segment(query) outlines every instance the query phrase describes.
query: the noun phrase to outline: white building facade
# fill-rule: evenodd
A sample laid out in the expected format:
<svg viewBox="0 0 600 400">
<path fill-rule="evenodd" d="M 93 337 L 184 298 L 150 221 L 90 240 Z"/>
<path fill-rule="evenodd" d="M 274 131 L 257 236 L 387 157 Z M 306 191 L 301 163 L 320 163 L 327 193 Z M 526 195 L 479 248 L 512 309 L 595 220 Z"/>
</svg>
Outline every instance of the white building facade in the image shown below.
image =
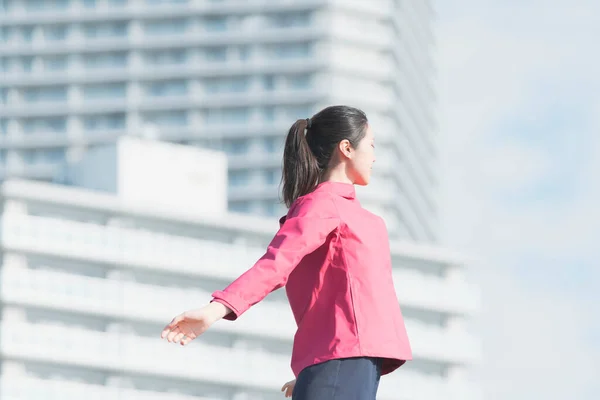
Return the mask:
<svg viewBox="0 0 600 400">
<path fill-rule="evenodd" d="M 437 164 L 433 92 L 432 29 L 434 14 L 429 0 L 220 0 L 0 0 L 0 175 L 0 179 L 15 177 L 51 180 L 61 162 L 76 160 L 89 148 L 112 141 L 120 135 L 146 133 L 166 140 L 227 151 L 229 158 L 229 207 L 234 211 L 276 216 L 283 212 L 278 193 L 284 136 L 294 120 L 308 117 L 326 105 L 342 103 L 362 107 L 370 117 L 377 136 L 378 160 L 373 189 L 363 191 L 366 205 L 385 217 L 394 236 L 426 242 L 437 241 Z"/>
<path fill-rule="evenodd" d="M 99 155 L 90 154 L 69 181 L 79 186 L 66 186 L 36 181 L 8 180 L 2 186 L 0 297 L 0 399 L 5 400 L 103 400 L 111 397 L 126 400 L 267 400 L 283 398 L 279 387 L 293 377 L 289 364 L 295 324 L 283 290 L 276 291 L 235 321 L 221 321 L 188 347 L 169 344 L 158 337 L 164 325 L 178 312 L 208 304 L 211 292 L 224 287 L 258 260 L 278 227 L 278 219 L 225 212 L 226 186 L 219 182 L 217 168 L 199 184 L 194 180 L 187 188 L 179 178 L 165 193 L 165 181 L 174 176 L 198 178 L 189 167 L 194 158 L 227 171 L 223 155 L 183 146 L 123 138 Z M 466 330 L 466 323 L 480 307 L 476 289 L 465 281 L 465 261 L 450 251 L 429 245 L 395 241 L 391 243 L 395 284 L 416 359 L 381 380 L 380 400 L 480 399 L 476 387 L 469 381 L 468 372 L 480 359 L 479 341 Z M 167 174 L 145 181 L 147 165 L 169 157 L 184 161 L 168 164 Z M 106 181 L 100 185 L 80 168 L 105 171 Z M 142 159 L 133 156 L 141 151 L 155 157 Z"/>
</svg>

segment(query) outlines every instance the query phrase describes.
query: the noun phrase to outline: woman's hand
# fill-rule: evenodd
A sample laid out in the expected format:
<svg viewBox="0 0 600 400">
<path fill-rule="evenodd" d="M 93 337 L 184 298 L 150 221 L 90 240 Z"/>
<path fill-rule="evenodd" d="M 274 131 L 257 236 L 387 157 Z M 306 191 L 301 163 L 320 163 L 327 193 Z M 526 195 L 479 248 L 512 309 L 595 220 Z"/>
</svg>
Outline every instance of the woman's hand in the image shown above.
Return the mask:
<svg viewBox="0 0 600 400">
<path fill-rule="evenodd" d="M 283 392 L 284 392 L 285 397 L 292 397 L 293 390 L 296 382 L 295 378 L 294 380 L 288 382 L 284 384 L 281 390 Z"/>
<path fill-rule="evenodd" d="M 179 343 L 182 345 L 186 345 L 206 331 L 213 323 L 221 319 L 232 311 L 221 303 L 215 301 L 204 307 L 197 309 L 187 311 L 175 317 L 163 330 L 161 334 L 161 338 L 166 340 L 171 343 Z"/>
</svg>

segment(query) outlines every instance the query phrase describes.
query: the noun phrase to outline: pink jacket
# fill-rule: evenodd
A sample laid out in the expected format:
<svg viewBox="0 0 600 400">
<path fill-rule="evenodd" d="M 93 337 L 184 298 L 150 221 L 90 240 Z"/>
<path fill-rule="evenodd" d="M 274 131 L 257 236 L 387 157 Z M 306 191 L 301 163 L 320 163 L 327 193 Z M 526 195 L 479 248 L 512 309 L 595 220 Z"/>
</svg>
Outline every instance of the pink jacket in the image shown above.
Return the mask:
<svg viewBox="0 0 600 400">
<path fill-rule="evenodd" d="M 293 348 L 291 367 L 296 377 L 306 367 L 332 359 L 365 356 L 384 358 L 382 374 L 390 373 L 412 357 L 409 341 L 393 283 L 388 235 L 384 220 L 361 207 L 355 196 L 355 187 L 349 183 L 323 182 L 311 193 L 300 198 L 291 206 L 287 216 L 280 220 L 280 229 L 259 261 L 224 290 L 213 293 L 213 300 L 224 304 L 234 311 L 224 318 L 234 320 L 272 291 L 285 285 L 287 294 L 297 325 Z"/>
</svg>

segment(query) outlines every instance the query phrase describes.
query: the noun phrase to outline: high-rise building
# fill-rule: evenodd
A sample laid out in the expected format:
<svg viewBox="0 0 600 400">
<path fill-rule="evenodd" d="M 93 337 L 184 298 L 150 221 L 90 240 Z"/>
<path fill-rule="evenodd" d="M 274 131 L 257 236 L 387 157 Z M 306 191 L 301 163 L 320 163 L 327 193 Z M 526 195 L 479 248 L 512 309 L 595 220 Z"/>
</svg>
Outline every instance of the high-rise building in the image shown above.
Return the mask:
<svg viewBox="0 0 600 400">
<path fill-rule="evenodd" d="M 274 216 L 284 212 L 278 196 L 283 139 L 294 119 L 308 117 L 326 105 L 342 103 L 362 107 L 370 117 L 377 137 L 378 159 L 372 188 L 362 191 L 363 203 L 385 218 L 393 236 L 434 243 L 437 235 L 435 122 L 432 116 L 432 25 L 434 14 L 429 0 L 220 0 L 0 0 L 0 179 L 8 177 L 51 179 L 62 162 L 76 160 L 89 148 L 111 141 L 122 134 L 144 134 L 176 142 L 223 150 L 229 154 L 229 209 Z"/>
<path fill-rule="evenodd" d="M 235 321 L 221 321 L 185 348 L 159 339 L 163 326 L 178 312 L 208 304 L 211 292 L 224 287 L 259 259 L 278 227 L 278 219 L 226 212 L 226 156 L 190 147 L 122 137 L 113 145 L 89 151 L 68 177 L 74 187 L 29 180 L 8 180 L 1 185 L 0 254 L 0 400 L 282 400 L 281 385 L 292 378 L 290 359 L 295 323 L 283 290 L 274 292 Z M 381 379 L 379 400 L 479 400 L 477 389 L 468 379 L 468 370 L 480 357 L 477 341 L 464 325 L 478 308 L 477 292 L 464 279 L 465 260 L 451 251 L 433 245 L 391 241 L 394 280 L 414 354 L 414 360 Z"/>
</svg>

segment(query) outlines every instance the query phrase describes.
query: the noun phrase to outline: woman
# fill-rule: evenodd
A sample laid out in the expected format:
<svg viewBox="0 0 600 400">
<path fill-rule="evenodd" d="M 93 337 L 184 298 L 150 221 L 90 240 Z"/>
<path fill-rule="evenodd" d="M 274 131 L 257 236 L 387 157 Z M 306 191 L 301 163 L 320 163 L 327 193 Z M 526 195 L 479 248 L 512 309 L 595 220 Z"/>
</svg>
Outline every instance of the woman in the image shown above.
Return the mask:
<svg viewBox="0 0 600 400">
<path fill-rule="evenodd" d="M 286 138 L 283 165 L 283 198 L 289 209 L 287 215 L 280 220 L 280 228 L 261 259 L 252 267 L 222 291 L 216 291 L 209 305 L 177 315 L 164 329 L 161 336 L 171 342 L 187 345 L 219 319 L 235 320 L 272 291 L 284 286 L 297 324 L 291 363 L 296 380 L 284 385 L 284 390 L 293 389 L 293 400 L 374 400 L 381 375 L 392 372 L 412 357 L 409 342 L 393 284 L 387 230 L 383 219 L 362 208 L 355 196 L 355 185 L 368 185 L 374 160 L 374 136 L 366 116 L 360 109 L 344 106 L 333 106 L 324 109 L 309 119 L 295 121 Z"/>
</svg>

